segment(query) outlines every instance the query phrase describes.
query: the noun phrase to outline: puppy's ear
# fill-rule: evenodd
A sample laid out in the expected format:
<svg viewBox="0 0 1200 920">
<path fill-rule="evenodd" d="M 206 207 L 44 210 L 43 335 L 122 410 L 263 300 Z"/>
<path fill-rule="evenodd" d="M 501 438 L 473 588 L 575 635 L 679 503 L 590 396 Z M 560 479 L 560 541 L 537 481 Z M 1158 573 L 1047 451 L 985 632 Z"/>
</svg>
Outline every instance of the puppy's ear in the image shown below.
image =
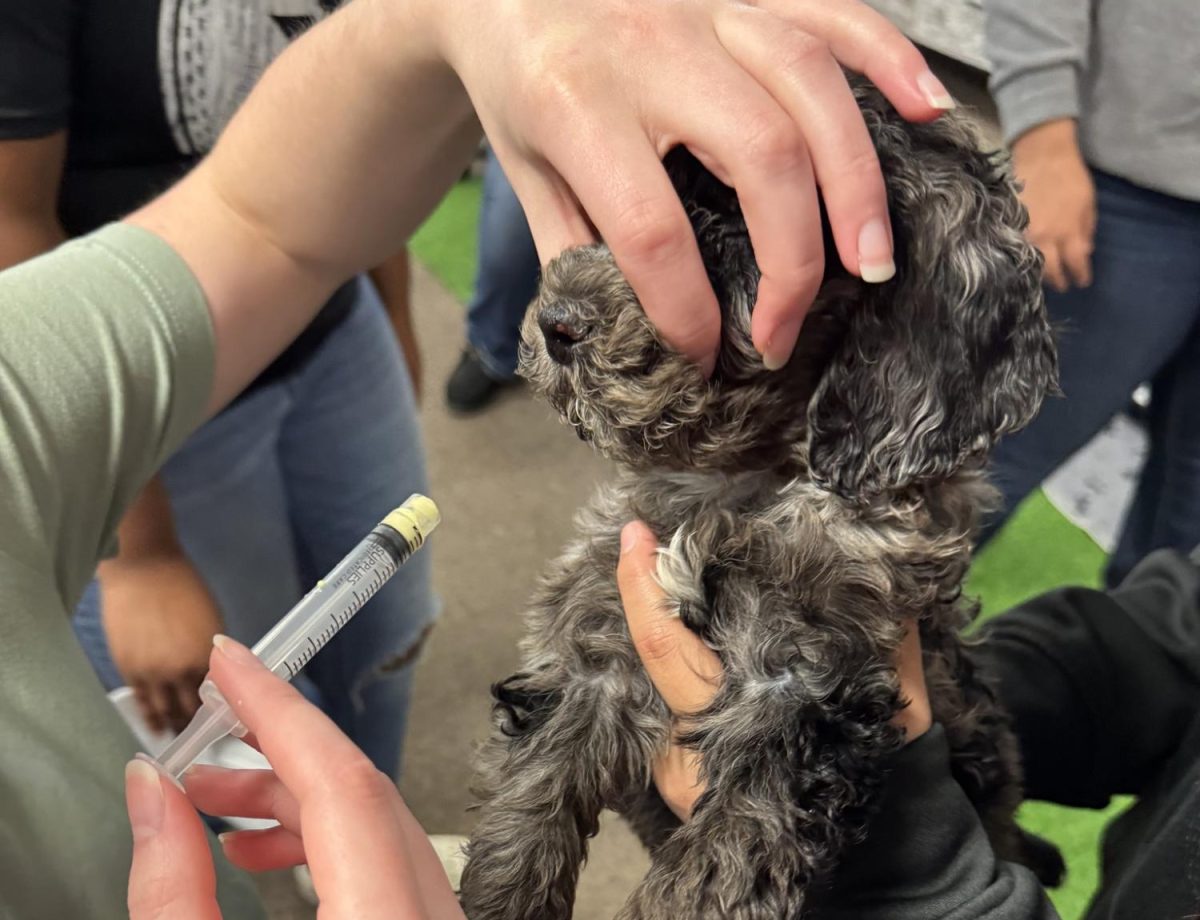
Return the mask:
<svg viewBox="0 0 1200 920">
<path fill-rule="evenodd" d="M 847 331 L 809 404 L 809 460 L 814 480 L 849 498 L 862 498 L 949 475 L 970 461 L 981 461 L 998 438 L 1027 424 L 1046 394 L 1056 389 L 1057 357 L 1041 291 L 1041 258 L 1022 233 L 1028 221 L 1005 163 L 979 152 L 973 132 L 952 117 L 924 126 L 903 126 L 875 91 L 858 90 L 887 179 L 896 250 L 897 276 L 883 285 L 859 285 L 859 301 L 847 307 Z"/>
</svg>

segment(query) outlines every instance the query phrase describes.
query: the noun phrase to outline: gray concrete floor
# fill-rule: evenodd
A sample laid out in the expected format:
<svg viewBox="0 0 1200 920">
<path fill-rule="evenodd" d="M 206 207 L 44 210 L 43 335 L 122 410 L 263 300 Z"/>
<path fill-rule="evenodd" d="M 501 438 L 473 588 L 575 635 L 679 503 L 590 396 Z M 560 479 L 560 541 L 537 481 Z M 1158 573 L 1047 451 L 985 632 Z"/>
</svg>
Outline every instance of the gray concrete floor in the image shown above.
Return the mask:
<svg viewBox="0 0 1200 920">
<path fill-rule="evenodd" d="M 518 664 L 517 643 L 522 633 L 521 610 L 540 571 L 572 535 L 571 518 L 609 467 L 521 387 L 505 393 L 497 405 L 469 418 L 453 417 L 445 408 L 441 390 L 458 357 L 463 336 L 463 308 L 423 267 L 414 266 L 413 306 L 425 365 L 425 397 L 422 413 L 432 490 L 445 518 L 433 542 L 436 584 L 444 606 L 440 624 L 430 639 L 418 673 L 401 789 L 409 806 L 428 832 L 469 834 L 472 824 L 469 787 L 472 750 L 486 732 L 491 683 L 512 673 Z M 614 915 L 649 863 L 633 835 L 610 815 L 594 843 L 581 882 L 575 915 L 578 920 L 606 920 Z M 986 137 L 995 143 L 994 115 L 977 73 L 933 55 L 933 65 L 960 103 L 983 122 Z M 260 887 L 273 920 L 312 920 L 316 912 L 298 898 L 289 872 L 260 875 Z"/>
</svg>

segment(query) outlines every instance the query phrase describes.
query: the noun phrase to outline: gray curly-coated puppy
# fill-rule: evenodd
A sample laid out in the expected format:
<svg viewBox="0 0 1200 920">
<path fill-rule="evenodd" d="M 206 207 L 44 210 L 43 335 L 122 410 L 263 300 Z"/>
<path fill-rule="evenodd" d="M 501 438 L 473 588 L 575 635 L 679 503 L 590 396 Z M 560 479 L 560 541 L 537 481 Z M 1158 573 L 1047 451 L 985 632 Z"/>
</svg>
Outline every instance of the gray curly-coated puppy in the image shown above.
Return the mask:
<svg viewBox="0 0 1200 920">
<path fill-rule="evenodd" d="M 723 341 L 711 381 L 662 341 L 603 245 L 569 251 L 550 264 L 524 327 L 523 374 L 576 431 L 619 465 L 622 473 L 578 515 L 579 535 L 544 578 L 529 612 L 523 671 L 495 686 L 495 733 L 483 752 L 480 814 L 461 891 L 471 920 L 557 920 L 571 916 L 578 872 L 603 807 L 624 814 L 652 852 L 652 867 L 621 913 L 622 918 L 788 920 L 818 912 L 820 890 L 847 846 L 863 837 L 902 732 L 891 723 L 901 701 L 894 661 L 905 618 L 918 618 L 934 715 L 948 733 L 955 776 L 976 804 L 1000 855 L 1033 863 L 1045 877 L 1062 870 L 1055 851 L 1021 836 L 1012 818 L 1021 794 L 1015 740 L 961 633 L 977 608 L 960 597 L 978 515 L 993 498 L 981 470 L 997 438 L 1026 424 L 1056 382 L 1056 355 L 1040 288 L 1040 257 L 1022 234 L 1027 220 L 1004 162 L 980 152 L 975 132 L 953 114 L 925 126 L 905 123 L 873 86 L 853 83 L 886 176 L 896 247 L 897 275 L 884 285 L 863 284 L 830 259 L 826 277 L 789 365 L 766 372 L 748 334 L 759 274 L 736 197 L 682 149 L 666 161 L 693 225 L 723 312 Z M 683 742 L 701 754 L 707 788 L 686 825 L 673 818 L 651 782 L 651 765 L 672 732 L 671 715 L 647 677 L 629 638 L 615 579 L 621 528 L 633 518 L 647 522 L 661 543 L 658 578 L 680 615 L 720 655 L 726 676 L 714 702 L 696 718 Z"/>
</svg>

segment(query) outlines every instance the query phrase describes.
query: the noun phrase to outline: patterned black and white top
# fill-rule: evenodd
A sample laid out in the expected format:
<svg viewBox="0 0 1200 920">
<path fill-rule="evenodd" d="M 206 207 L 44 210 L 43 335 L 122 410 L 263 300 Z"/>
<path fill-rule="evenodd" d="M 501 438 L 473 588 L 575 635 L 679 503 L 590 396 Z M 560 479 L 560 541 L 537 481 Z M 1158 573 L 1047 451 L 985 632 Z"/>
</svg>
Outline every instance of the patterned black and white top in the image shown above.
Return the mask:
<svg viewBox="0 0 1200 920">
<path fill-rule="evenodd" d="M 0 0 L 0 140 L 43 136 L 65 129 L 68 133 L 68 153 L 60 204 L 64 224 L 71 235 L 87 232 L 131 210 L 172 182 L 208 150 L 265 68 L 296 35 L 337 6 L 337 0 L 130 0 L 117 4 L 95 0 Z"/>
</svg>

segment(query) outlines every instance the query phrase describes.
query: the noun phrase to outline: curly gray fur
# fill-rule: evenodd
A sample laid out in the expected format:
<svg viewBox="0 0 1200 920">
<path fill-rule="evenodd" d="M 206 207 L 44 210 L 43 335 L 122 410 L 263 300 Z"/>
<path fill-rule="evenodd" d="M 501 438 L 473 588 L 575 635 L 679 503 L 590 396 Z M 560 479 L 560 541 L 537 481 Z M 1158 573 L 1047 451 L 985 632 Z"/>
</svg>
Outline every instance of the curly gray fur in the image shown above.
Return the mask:
<svg viewBox="0 0 1200 920">
<path fill-rule="evenodd" d="M 892 720 L 902 703 L 893 662 L 905 617 L 920 620 L 934 716 L 947 728 L 957 777 L 979 808 L 1003 856 L 1029 857 L 1012 818 L 1021 790 L 1015 744 L 991 690 L 974 669 L 960 632 L 975 612 L 960 596 L 978 516 L 993 496 L 980 471 L 996 438 L 1026 423 L 1055 385 L 1056 357 L 1039 287 L 1040 259 L 1022 234 L 1026 220 L 1006 165 L 982 152 L 966 122 L 950 115 L 926 126 L 905 123 L 872 86 L 854 84 L 885 173 L 897 247 L 897 275 L 885 285 L 865 285 L 832 261 L 791 363 L 768 373 L 750 342 L 749 323 L 759 275 L 736 197 L 680 149 L 666 163 L 690 216 L 724 314 L 722 346 L 712 380 L 662 342 L 603 245 L 569 251 L 549 265 L 524 327 L 523 374 L 578 432 L 623 468 L 578 517 L 578 537 L 545 576 L 529 611 L 523 670 L 494 687 L 496 732 L 483 751 L 480 786 L 483 802 L 463 882 L 463 903 L 471 920 L 557 920 L 571 916 L 577 873 L 603 807 L 625 814 L 652 852 L 652 868 L 620 914 L 625 918 L 794 918 L 818 914 L 821 892 L 845 847 L 862 837 L 886 776 L 885 762 L 904 740 Z M 648 523 L 660 539 L 659 580 L 682 618 L 720 654 L 724 683 L 685 741 L 701 754 L 707 788 L 686 825 L 678 824 L 656 793 L 649 769 L 669 737 L 670 714 L 648 679 L 630 642 L 614 577 L 620 528 L 635 517 Z"/>
</svg>

